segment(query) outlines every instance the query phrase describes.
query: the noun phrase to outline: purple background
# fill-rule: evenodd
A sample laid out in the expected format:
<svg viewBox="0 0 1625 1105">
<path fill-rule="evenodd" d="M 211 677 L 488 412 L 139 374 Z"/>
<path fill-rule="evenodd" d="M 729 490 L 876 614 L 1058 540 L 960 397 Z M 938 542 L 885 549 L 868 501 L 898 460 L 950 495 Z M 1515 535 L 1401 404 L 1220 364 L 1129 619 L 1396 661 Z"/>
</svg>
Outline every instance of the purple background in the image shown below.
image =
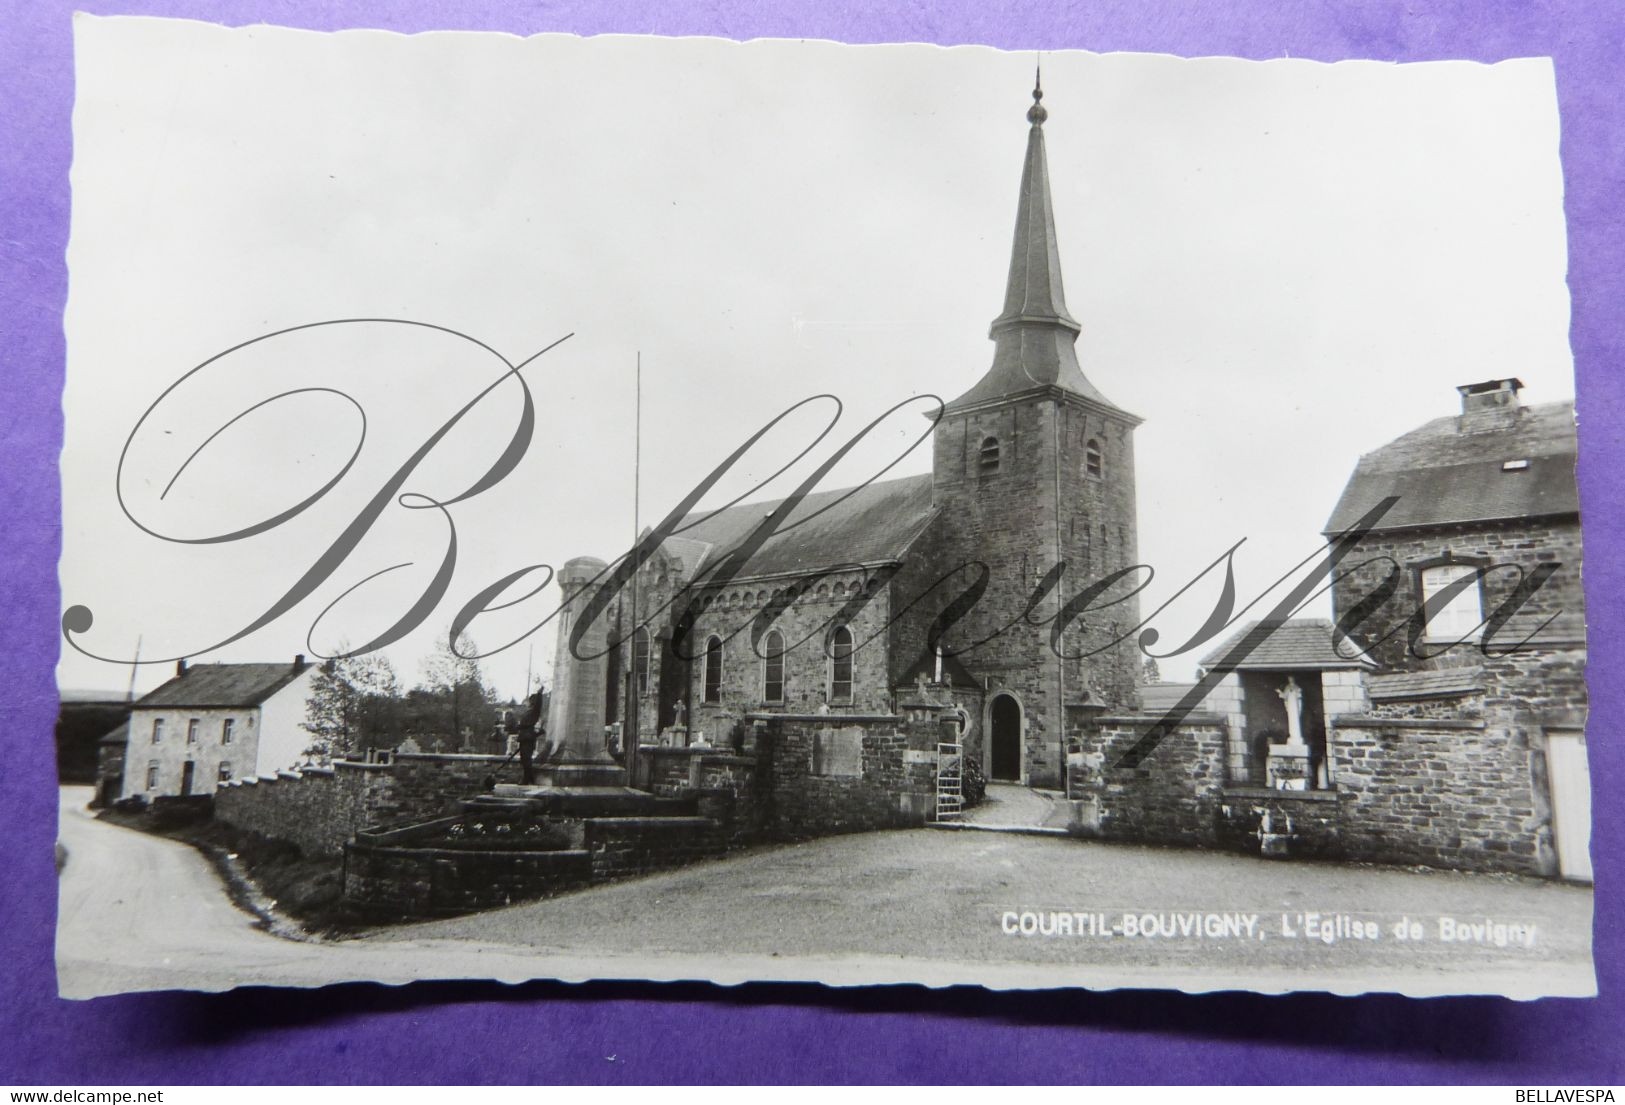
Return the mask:
<svg viewBox="0 0 1625 1105">
<path fill-rule="evenodd" d="M 0 699 L 0 959 L 0 1083 L 878 1081 L 1489 1082 L 1531 1084 L 1622 1081 L 1621 827 L 1610 802 L 1625 766 L 1614 734 L 1622 715 L 1620 618 L 1625 584 L 1616 550 L 1622 539 L 1621 345 L 1625 332 L 1625 101 L 1620 80 L 1625 10 L 1616 0 L 1403 2 L 1130 0 L 1019 5 L 981 0 L 852 4 L 799 0 L 766 12 L 745 0 L 613 0 L 603 3 L 252 0 L 231 4 L 192 0 L 5 0 L 0 45 L 0 398 L 1 654 L 6 661 Z M 73 7 L 100 14 L 145 14 L 314 28 L 473 29 L 830 38 L 853 42 L 912 41 L 1335 60 L 1554 57 L 1561 108 L 1585 521 L 1593 706 L 1591 758 L 1598 812 L 1596 953 L 1602 997 L 1594 1001 L 1217 996 L 1130 992 L 1010 994 L 905 987 L 842 991 L 806 986 L 420 984 L 400 989 L 354 984 L 317 991 L 248 990 L 226 995 L 152 994 L 74 1003 L 52 997 L 54 769 L 50 742 L 58 636 L 59 452 L 73 85 L 70 20 Z"/>
</svg>

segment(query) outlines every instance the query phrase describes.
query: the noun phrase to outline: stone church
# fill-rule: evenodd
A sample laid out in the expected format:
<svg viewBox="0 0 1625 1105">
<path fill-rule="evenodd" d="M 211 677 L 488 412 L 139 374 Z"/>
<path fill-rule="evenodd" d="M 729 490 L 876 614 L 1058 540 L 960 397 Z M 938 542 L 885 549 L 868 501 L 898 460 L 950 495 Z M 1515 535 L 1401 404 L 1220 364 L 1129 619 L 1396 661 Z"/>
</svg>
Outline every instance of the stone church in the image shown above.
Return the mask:
<svg viewBox="0 0 1625 1105">
<path fill-rule="evenodd" d="M 992 365 L 944 408 L 934 428 L 932 472 L 853 488 L 814 492 L 779 518 L 780 502 L 755 502 L 690 516 L 656 549 L 593 627 L 570 624 L 607 576 L 605 562 L 587 556 L 570 561 L 558 575 L 565 592 L 548 732 L 574 754 L 600 758 L 599 733 L 610 742 L 748 747 L 753 714 L 892 716 L 912 701 L 958 704 L 965 712 L 964 748 L 991 779 L 1060 787 L 1065 773 L 1064 731 L 1069 711 L 1134 708 L 1139 664 L 1131 642 L 1112 643 L 1140 618 L 1133 597 L 1091 610 L 1065 609 L 1068 598 L 1136 561 L 1137 525 L 1133 434 L 1141 419 L 1112 402 L 1084 373 L 1074 345 L 1081 329 L 1065 302 L 1046 152 L 1041 88 L 1034 89 L 1003 308 L 991 322 Z M 741 567 L 731 555 L 765 534 Z"/>
</svg>

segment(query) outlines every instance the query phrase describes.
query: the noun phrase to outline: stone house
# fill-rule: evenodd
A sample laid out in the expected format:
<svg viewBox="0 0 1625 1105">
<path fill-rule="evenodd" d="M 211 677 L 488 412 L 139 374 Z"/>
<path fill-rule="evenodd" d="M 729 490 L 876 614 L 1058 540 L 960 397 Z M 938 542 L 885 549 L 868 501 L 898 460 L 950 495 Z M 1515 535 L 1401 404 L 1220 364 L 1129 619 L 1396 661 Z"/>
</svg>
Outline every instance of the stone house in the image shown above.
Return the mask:
<svg viewBox="0 0 1625 1105">
<path fill-rule="evenodd" d="M 638 742 L 745 746 L 758 715 L 895 715 L 901 689 L 914 686 L 967 711 L 966 752 L 994 778 L 1059 787 L 1066 767 L 1062 720 L 1073 705 L 1133 706 L 1139 667 L 1132 643 L 1113 639 L 1139 619 L 1134 597 L 1117 603 L 1110 618 L 1061 617 L 1064 600 L 1107 574 L 1135 563 L 1137 542 L 1133 433 L 1142 420 L 1114 404 L 1084 374 L 1074 346 L 1080 327 L 1065 305 L 1045 149 L 1043 93 L 1035 88 L 1003 309 L 991 323 L 992 365 L 943 410 L 933 429 L 932 472 L 844 489 L 815 491 L 787 509 L 783 499 L 690 514 L 655 541 L 646 535 L 636 576 L 599 615 L 605 648 L 586 649 L 574 623 L 607 577 L 604 561 L 578 557 L 559 573 L 570 615 L 561 618 L 550 732 L 592 744 L 599 730 L 636 731 Z M 1058 617 L 1070 624 L 1054 639 L 1050 627 Z"/>
<path fill-rule="evenodd" d="M 179 660 L 175 676 L 134 703 L 124 733 L 120 798 L 211 794 L 219 784 L 240 777 L 270 774 L 297 764 L 310 740 L 302 725 L 316 667 L 299 655 L 290 663 L 232 663 L 192 664 Z"/>
<path fill-rule="evenodd" d="M 1328 539 L 1344 533 L 1376 506 L 1392 499 L 1387 511 L 1351 548 L 1333 575 L 1334 622 L 1305 619 L 1247 625 L 1203 660 L 1202 683 L 1148 688 L 1143 709 L 1075 719 L 1070 731 L 1069 792 L 1079 833 L 1113 839 L 1219 846 L 1273 855 L 1415 863 L 1460 869 L 1506 871 L 1589 880 L 1590 796 L 1585 754 L 1585 645 L 1573 404 L 1520 405 L 1516 379 L 1462 386 L 1460 414 L 1435 419 L 1360 459 L 1325 529 Z M 1198 705 L 1171 725 L 1163 719 L 1194 696 Z M 1152 734 L 1155 751 L 1142 759 L 1126 756 Z M 1294 710 L 1301 743 L 1284 739 Z"/>
<path fill-rule="evenodd" d="M 1490 848 L 1505 847 L 1517 866 L 1589 879 L 1590 794 L 1584 731 L 1587 707 L 1584 599 L 1581 577 L 1581 531 L 1576 480 L 1577 438 L 1572 401 L 1524 406 L 1518 379 L 1498 379 L 1460 386 L 1460 412 L 1434 420 L 1361 458 L 1326 527 L 1328 535 L 1342 531 L 1387 496 L 1397 502 L 1355 546 L 1332 593 L 1340 624 L 1383 668 L 1369 681 L 1370 719 L 1386 719 L 1387 758 L 1415 754 L 1417 771 L 1436 785 L 1427 819 L 1447 848 L 1497 826 Z M 1453 722 L 1470 725 L 1449 739 L 1426 737 L 1428 723 Z M 1350 785 L 1379 785 L 1381 777 L 1354 774 Z M 1367 600 L 1392 589 L 1385 602 Z"/>
</svg>

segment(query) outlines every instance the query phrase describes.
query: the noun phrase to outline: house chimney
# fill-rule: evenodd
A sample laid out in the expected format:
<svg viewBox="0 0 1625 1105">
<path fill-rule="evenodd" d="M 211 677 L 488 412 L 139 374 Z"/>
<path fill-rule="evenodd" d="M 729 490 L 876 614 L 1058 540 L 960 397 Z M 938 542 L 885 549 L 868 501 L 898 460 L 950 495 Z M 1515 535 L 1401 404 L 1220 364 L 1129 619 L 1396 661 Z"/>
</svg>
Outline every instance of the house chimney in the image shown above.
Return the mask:
<svg viewBox="0 0 1625 1105">
<path fill-rule="evenodd" d="M 1524 385 L 1517 378 L 1505 378 L 1458 386 L 1463 408 L 1457 425 L 1460 433 L 1476 433 L 1509 428 L 1517 422 L 1521 408 L 1518 393 Z"/>
<path fill-rule="evenodd" d="M 293 670 L 297 673 L 303 671 L 306 666 L 306 659 L 304 654 L 296 654 L 293 661 Z"/>
<path fill-rule="evenodd" d="M 176 661 L 176 677 L 184 677 L 188 669 L 188 661 L 183 658 Z"/>
</svg>

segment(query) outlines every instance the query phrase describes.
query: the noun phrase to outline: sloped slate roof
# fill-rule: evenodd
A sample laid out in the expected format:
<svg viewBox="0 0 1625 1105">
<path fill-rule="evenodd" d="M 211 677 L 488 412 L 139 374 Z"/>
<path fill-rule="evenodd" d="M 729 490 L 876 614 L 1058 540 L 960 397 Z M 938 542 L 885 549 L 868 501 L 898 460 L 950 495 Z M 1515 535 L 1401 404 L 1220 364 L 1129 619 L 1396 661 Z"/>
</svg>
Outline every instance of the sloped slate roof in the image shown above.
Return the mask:
<svg viewBox="0 0 1625 1105">
<path fill-rule="evenodd" d="M 1361 458 L 1324 530 L 1329 534 L 1345 530 L 1390 494 L 1400 499 L 1376 525 L 1374 532 L 1404 528 L 1570 514 L 1579 512 L 1575 470 L 1577 439 L 1571 401 L 1523 407 L 1515 424 L 1505 429 L 1460 433 L 1456 416 L 1435 419 Z M 1508 472 L 1502 467 L 1508 461 L 1528 461 L 1528 467 Z"/>
<path fill-rule="evenodd" d="M 258 705 L 290 683 L 309 667 L 297 668 L 290 662 L 277 663 L 223 663 L 190 665 L 184 674 L 174 677 L 134 703 L 136 709 L 160 707 L 244 707 Z"/>
<path fill-rule="evenodd" d="M 1334 639 L 1332 622 L 1324 619 L 1293 619 L 1286 621 L 1252 621 L 1203 658 L 1200 665 L 1206 669 L 1219 666 L 1231 649 L 1256 629 L 1266 626 L 1255 646 L 1244 659 L 1229 666 L 1236 671 L 1369 668 L 1376 666 L 1366 655 L 1347 642 L 1341 654 Z"/>
<path fill-rule="evenodd" d="M 844 489 L 811 493 L 798 503 L 785 523 L 752 555 L 736 578 L 743 579 L 777 574 L 806 573 L 843 564 L 870 564 L 898 560 L 932 517 L 932 476 L 924 474 Z M 685 518 L 676 537 L 689 544 L 702 543 L 711 547 L 697 566 L 709 575 L 785 500 L 741 504 L 708 516 L 702 510 Z"/>
<path fill-rule="evenodd" d="M 105 745 L 126 744 L 129 736 L 129 721 L 126 720 L 97 740 L 98 745 Z"/>
<path fill-rule="evenodd" d="M 1485 687 L 1481 670 L 1474 666 L 1433 671 L 1424 671 L 1372 676 L 1367 683 L 1369 696 L 1374 700 L 1459 696 L 1481 690 Z"/>
</svg>

